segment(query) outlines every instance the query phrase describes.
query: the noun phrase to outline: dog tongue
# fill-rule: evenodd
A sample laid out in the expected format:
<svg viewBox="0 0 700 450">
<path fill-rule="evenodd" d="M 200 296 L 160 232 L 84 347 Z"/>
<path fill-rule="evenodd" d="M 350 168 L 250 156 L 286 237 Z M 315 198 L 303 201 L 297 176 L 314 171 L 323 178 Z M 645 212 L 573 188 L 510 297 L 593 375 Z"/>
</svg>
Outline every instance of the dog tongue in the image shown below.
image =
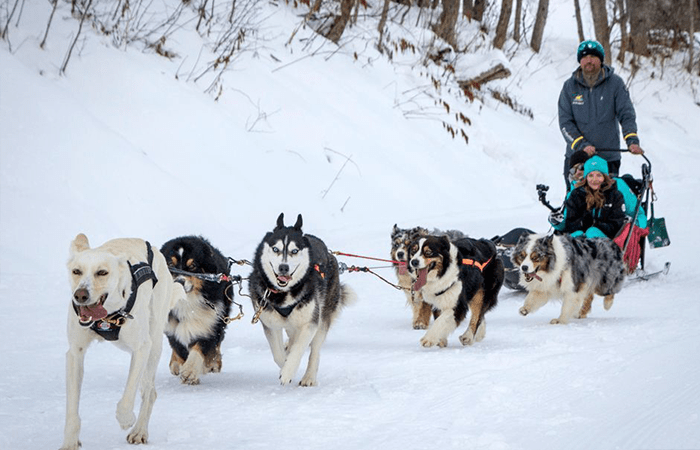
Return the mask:
<svg viewBox="0 0 700 450">
<path fill-rule="evenodd" d="M 98 303 L 88 306 L 79 306 L 80 320 L 84 322 L 93 321 L 102 319 L 108 315 L 108 313 L 102 305 Z"/>
<path fill-rule="evenodd" d="M 413 285 L 413 289 L 414 291 L 418 291 L 426 284 L 427 280 L 427 276 L 428 268 L 423 268 L 425 269 L 420 269 L 417 271 L 418 277 L 416 281 L 415 281 Z"/>
<path fill-rule="evenodd" d="M 407 272 L 407 264 L 405 263 L 400 263 L 398 266 L 398 273 L 401 275 L 405 275 Z"/>
</svg>

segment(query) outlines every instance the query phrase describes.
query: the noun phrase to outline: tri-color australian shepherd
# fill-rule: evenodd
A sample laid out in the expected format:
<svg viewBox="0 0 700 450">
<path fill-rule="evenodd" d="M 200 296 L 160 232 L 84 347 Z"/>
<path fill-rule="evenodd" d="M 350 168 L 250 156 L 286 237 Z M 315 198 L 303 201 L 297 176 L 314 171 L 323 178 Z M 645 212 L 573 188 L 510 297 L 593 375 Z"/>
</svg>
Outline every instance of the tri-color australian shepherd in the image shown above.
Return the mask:
<svg viewBox="0 0 700 450">
<path fill-rule="evenodd" d="M 612 306 L 615 294 L 621 290 L 626 273 L 622 252 L 617 244 L 611 240 L 603 238 L 589 239 L 582 237 L 573 238 L 567 234 L 556 234 L 550 235 L 532 234 L 521 237 L 511 257 L 514 265 L 520 269 L 520 283 L 528 292 L 524 304 L 520 309 L 520 314 L 527 315 L 536 311 L 551 299 L 562 299 L 562 306 L 560 316 L 551 320 L 551 324 L 567 324 L 572 317 L 585 318 L 590 310 L 594 294 L 604 296 L 604 306 L 607 311 Z"/>
<path fill-rule="evenodd" d="M 398 285 L 403 289 L 407 299 L 407 304 L 411 306 L 412 312 L 412 325 L 415 330 L 423 330 L 428 328 L 433 310 L 431 305 L 423 301 L 421 293 L 411 289 L 414 282 L 407 269 L 409 248 L 411 244 L 421 237 L 426 237 L 430 235 L 437 236 L 446 236 L 452 240 L 462 239 L 468 236 L 458 230 L 447 230 L 445 231 L 437 229 L 429 230 L 419 226 L 411 228 L 399 228 L 396 223 L 392 228 L 391 237 L 391 257 L 398 281 Z"/>
<path fill-rule="evenodd" d="M 446 346 L 448 337 L 461 323 L 471 308 L 471 317 L 467 329 L 459 338 L 462 345 L 470 345 L 483 339 L 485 335 L 485 314 L 497 304 L 498 295 L 504 279 L 504 267 L 494 244 L 490 240 L 466 238 L 451 240 L 446 236 L 429 236 L 419 238 L 411 244 L 408 257 L 408 271 L 414 281 L 413 289 L 421 294 L 424 302 L 428 303 L 438 315 L 419 342 L 425 347 Z"/>
<path fill-rule="evenodd" d="M 221 372 L 222 365 L 221 344 L 224 338 L 227 318 L 229 314 L 234 294 L 230 283 L 213 280 L 215 275 L 230 275 L 228 259 L 206 239 L 198 236 L 186 236 L 173 239 L 162 245 L 161 252 L 165 257 L 175 281 L 183 284 L 187 297 L 178 301 L 170 312 L 165 332 L 172 349 L 170 368 L 172 374 L 179 377 L 183 383 L 192 385 L 199 384 L 201 374 Z"/>
<path fill-rule="evenodd" d="M 274 229 L 266 234 L 256 250 L 252 271 L 249 277 L 249 288 L 253 306 L 256 310 L 254 321 L 259 318 L 272 353 L 274 361 L 280 368 L 279 379 L 282 385 L 290 384 L 299 367 L 306 349 L 310 347 L 310 353 L 306 371 L 299 382 L 301 386 L 316 386 L 321 349 L 330 328 L 342 309 L 354 300 L 356 294 L 347 286 L 340 283 L 338 263 L 321 239 L 302 231 L 302 217 L 300 213 L 293 226 L 284 226 L 284 215 L 280 214 Z M 290 340 L 284 343 L 284 331 Z"/>
</svg>

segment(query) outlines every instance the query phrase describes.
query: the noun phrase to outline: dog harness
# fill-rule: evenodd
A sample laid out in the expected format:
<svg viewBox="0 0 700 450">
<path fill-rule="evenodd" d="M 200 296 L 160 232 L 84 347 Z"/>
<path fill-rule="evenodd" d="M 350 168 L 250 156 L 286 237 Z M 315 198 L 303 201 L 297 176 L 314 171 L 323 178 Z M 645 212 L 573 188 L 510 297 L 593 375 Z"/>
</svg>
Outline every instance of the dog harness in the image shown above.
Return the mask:
<svg viewBox="0 0 700 450">
<path fill-rule="evenodd" d="M 283 292 L 272 288 L 267 288 L 262 298 L 259 302 L 259 306 L 252 320 L 251 324 L 256 324 L 259 320 L 260 315 L 264 309 L 270 306 L 282 316 L 286 318 L 292 313 L 294 309 L 299 303 L 298 301 L 288 306 L 282 307 L 268 301 L 271 294 L 279 294 Z M 318 264 L 314 264 L 313 268 L 321 277 L 321 278 L 325 280 L 325 273 L 321 270 L 321 266 Z"/>
<path fill-rule="evenodd" d="M 490 263 L 493 258 L 493 256 L 486 261 L 487 262 L 481 263 L 471 259 L 462 259 L 462 264 L 465 265 L 469 265 L 474 266 L 483 272 L 484 268 Z"/>
<path fill-rule="evenodd" d="M 132 276 L 131 293 L 124 307 L 100 320 L 87 322 L 79 321 L 80 325 L 91 328 L 96 333 L 108 341 L 114 341 L 118 339 L 121 328 L 126 322 L 127 319 L 134 319 L 130 312 L 134 306 L 139 286 L 148 280 L 152 280 L 154 286 L 157 284 L 158 280 L 152 268 L 153 258 L 154 255 L 150 243 L 146 241 L 147 253 L 147 262 L 141 262 L 133 266 L 127 261 Z M 80 316 L 77 306 L 73 304 L 74 311 Z"/>
</svg>

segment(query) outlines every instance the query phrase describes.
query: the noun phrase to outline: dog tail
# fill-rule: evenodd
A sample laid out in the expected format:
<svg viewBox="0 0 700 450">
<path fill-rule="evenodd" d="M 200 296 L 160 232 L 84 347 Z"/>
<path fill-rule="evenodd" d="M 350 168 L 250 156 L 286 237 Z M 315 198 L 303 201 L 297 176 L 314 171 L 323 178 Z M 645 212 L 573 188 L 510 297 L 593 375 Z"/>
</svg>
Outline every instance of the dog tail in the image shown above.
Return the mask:
<svg viewBox="0 0 700 450">
<path fill-rule="evenodd" d="M 347 285 L 341 282 L 340 291 L 340 307 L 344 307 L 352 305 L 357 301 L 357 296 L 354 290 Z"/>
</svg>

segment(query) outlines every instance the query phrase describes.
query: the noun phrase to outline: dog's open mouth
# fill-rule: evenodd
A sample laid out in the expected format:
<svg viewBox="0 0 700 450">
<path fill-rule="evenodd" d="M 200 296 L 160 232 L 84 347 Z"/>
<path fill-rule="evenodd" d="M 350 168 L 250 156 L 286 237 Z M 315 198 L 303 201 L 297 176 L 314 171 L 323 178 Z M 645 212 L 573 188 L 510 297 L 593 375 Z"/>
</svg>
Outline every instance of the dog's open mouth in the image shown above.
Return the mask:
<svg viewBox="0 0 700 450">
<path fill-rule="evenodd" d="M 107 316 L 108 314 L 107 310 L 105 309 L 103 305 L 107 297 L 106 293 L 101 296 L 98 302 L 91 305 L 79 305 L 78 307 L 79 321 L 83 323 L 87 323 L 95 321 L 100 320 Z"/>
<path fill-rule="evenodd" d="M 426 267 L 421 269 L 416 269 L 417 277 L 417 278 L 413 285 L 413 289 L 414 291 L 418 291 L 426 284 L 427 280 L 427 275 L 430 267 Z"/>
<path fill-rule="evenodd" d="M 538 275 L 537 275 L 536 271 L 534 272 L 523 272 L 524 278 L 525 276 L 525 281 L 529 283 L 530 282 L 534 279 L 537 279 L 538 281 L 542 281 L 541 277 Z"/>
<path fill-rule="evenodd" d="M 285 287 L 291 281 L 292 277 L 289 275 L 276 275 L 277 283 L 280 287 Z"/>
<path fill-rule="evenodd" d="M 408 273 L 407 264 L 406 262 L 400 262 L 396 265 L 398 266 L 398 271 L 399 275 L 405 275 Z"/>
</svg>

